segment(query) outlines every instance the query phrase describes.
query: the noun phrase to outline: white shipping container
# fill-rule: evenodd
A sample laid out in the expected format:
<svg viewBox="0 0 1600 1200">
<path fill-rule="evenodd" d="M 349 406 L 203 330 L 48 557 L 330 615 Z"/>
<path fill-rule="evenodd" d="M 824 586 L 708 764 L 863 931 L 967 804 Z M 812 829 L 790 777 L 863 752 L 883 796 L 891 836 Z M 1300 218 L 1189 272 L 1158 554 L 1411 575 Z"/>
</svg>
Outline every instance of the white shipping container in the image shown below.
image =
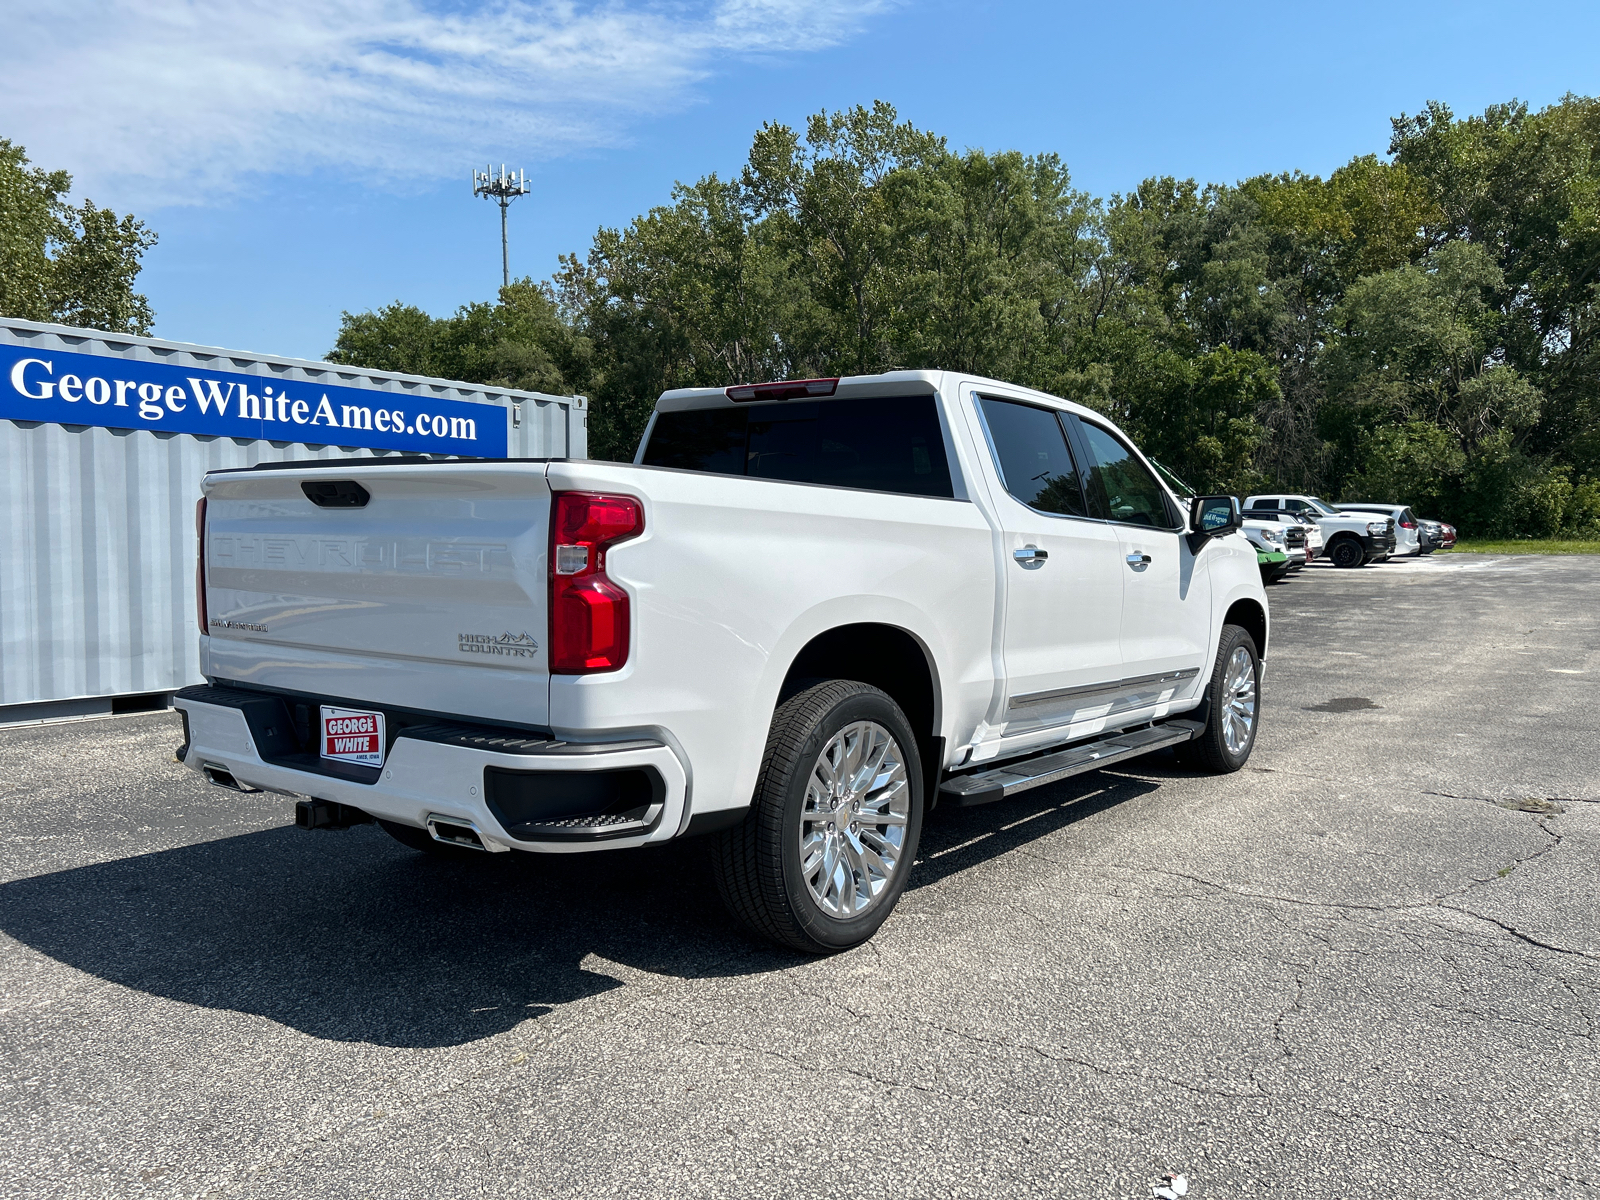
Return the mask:
<svg viewBox="0 0 1600 1200">
<path fill-rule="evenodd" d="M 88 425 L 19 419 L 27 406 L 14 394 L 37 395 L 60 374 L 44 370 L 54 354 L 103 356 L 108 379 L 130 362 L 260 381 L 260 390 L 354 388 L 397 406 L 468 403 L 491 409 L 484 432 L 504 431 L 508 458 L 586 458 L 586 399 L 560 397 L 0 318 L 0 345 L 8 371 L 0 386 L 9 404 L 0 409 L 0 724 L 111 711 L 129 697 L 158 696 L 202 680 L 198 674 L 194 510 L 202 475 L 211 470 L 273 461 L 388 456 L 400 450 L 109 426 L 117 420 L 138 420 L 130 409 L 80 407 Z M 34 365 L 14 380 L 19 348 Z M 284 426 L 270 431 L 306 435 L 312 426 Z M 340 440 L 364 438 L 359 430 L 339 430 Z"/>
</svg>

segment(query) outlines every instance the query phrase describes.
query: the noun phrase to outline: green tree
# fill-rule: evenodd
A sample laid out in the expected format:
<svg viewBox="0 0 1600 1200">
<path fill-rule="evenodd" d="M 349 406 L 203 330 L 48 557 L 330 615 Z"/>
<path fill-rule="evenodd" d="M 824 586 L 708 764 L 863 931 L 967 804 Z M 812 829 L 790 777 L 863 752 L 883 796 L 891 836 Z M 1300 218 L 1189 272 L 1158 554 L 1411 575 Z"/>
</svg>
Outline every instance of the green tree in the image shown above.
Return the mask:
<svg viewBox="0 0 1600 1200">
<path fill-rule="evenodd" d="M 398 301 L 372 312 L 342 314 L 340 330 L 334 346 L 325 357 L 329 362 L 553 394 L 565 394 L 586 384 L 592 355 L 590 344 L 563 319 L 551 288 L 524 277 L 501 289 L 497 304 L 477 303 L 462 306 L 452 317 L 434 318 L 418 308 Z"/>
<path fill-rule="evenodd" d="M 24 149 L 0 138 L 0 314 L 24 319 L 57 322 L 114 332 L 149 335 L 154 316 L 145 296 L 133 291 L 143 255 L 156 241 L 156 235 L 131 215 L 120 216 L 87 200 L 76 208 L 66 201 L 72 185 L 69 173 L 30 167 Z"/>
<path fill-rule="evenodd" d="M 1396 118 L 1390 149 L 1396 161 L 1427 187 L 1439 213 L 1426 232 L 1434 246 L 1463 241 L 1481 247 L 1502 272 L 1489 303 L 1503 316 L 1499 356 L 1539 388 L 1547 399 L 1541 419 L 1526 441 L 1529 449 L 1600 475 L 1600 235 L 1600 101 L 1572 95 L 1535 114 L 1519 101 L 1491 106 L 1481 115 L 1458 120 L 1444 104 L 1432 103 L 1416 115 Z"/>
<path fill-rule="evenodd" d="M 1343 332 L 1326 353 L 1327 379 L 1333 402 L 1324 426 L 1339 452 L 1332 477 L 1339 482 L 1398 483 L 1432 456 L 1434 464 L 1431 484 L 1412 472 L 1410 483 L 1485 531 L 1509 532 L 1512 495 L 1537 469 L 1522 445 L 1540 417 L 1544 399 L 1539 389 L 1498 355 L 1505 318 L 1491 303 L 1505 276 L 1482 244 L 1447 240 L 1415 264 L 1362 277 L 1350 286 L 1334 317 Z"/>
<path fill-rule="evenodd" d="M 907 264 L 888 180 L 900 173 L 916 171 L 942 159 L 946 152 L 943 139 L 898 121 L 894 107 L 878 100 L 873 106 L 811 116 L 804 140 L 786 126 L 770 123 L 758 131 L 741 178 L 753 214 L 770 225 L 776 248 L 802 265 L 813 304 L 797 310 L 794 330 L 798 358 L 826 366 L 827 373 L 869 373 L 895 366 L 890 331 L 906 285 Z"/>
</svg>

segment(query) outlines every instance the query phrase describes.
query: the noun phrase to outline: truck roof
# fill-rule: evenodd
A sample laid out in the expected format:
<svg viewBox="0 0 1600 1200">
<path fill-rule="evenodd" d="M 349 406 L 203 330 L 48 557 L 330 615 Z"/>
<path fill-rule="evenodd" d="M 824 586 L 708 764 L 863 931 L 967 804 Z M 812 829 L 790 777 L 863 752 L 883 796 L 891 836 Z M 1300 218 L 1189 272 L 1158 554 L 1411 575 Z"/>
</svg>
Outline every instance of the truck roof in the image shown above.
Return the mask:
<svg viewBox="0 0 1600 1200">
<path fill-rule="evenodd" d="M 1080 404 L 1034 389 L 986 377 L 936 370 L 899 370 L 875 374 L 839 377 L 832 396 L 817 396 L 812 399 L 925 394 L 954 391 L 966 383 L 981 391 L 992 389 L 997 394 L 1032 400 L 1044 405 L 1103 421 L 1111 419 Z M 749 402 L 731 400 L 725 388 L 703 387 L 674 389 L 663 392 L 655 405 L 657 411 L 668 412 L 736 405 Z"/>
</svg>

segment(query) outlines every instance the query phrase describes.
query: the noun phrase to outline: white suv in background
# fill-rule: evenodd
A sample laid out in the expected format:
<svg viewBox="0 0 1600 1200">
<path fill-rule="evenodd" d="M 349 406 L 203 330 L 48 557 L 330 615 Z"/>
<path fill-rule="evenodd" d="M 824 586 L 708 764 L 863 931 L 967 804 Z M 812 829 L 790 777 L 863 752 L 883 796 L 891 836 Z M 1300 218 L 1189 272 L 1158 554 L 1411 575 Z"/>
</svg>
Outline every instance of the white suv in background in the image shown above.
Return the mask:
<svg viewBox="0 0 1600 1200">
<path fill-rule="evenodd" d="M 1394 557 L 1419 556 L 1422 552 L 1420 523 L 1409 506 L 1367 502 L 1343 502 L 1337 507 L 1343 512 L 1360 516 L 1370 513 L 1389 517 L 1394 521 L 1396 544 Z"/>
</svg>

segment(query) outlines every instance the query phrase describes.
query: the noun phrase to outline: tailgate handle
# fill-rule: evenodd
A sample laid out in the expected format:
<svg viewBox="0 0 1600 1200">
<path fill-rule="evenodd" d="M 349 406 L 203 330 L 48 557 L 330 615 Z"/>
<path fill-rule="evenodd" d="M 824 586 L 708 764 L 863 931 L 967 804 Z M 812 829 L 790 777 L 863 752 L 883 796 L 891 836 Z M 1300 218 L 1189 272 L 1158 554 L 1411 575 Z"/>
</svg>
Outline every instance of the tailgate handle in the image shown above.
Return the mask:
<svg viewBox="0 0 1600 1200">
<path fill-rule="evenodd" d="M 301 490 L 313 504 L 322 508 L 358 508 L 366 506 L 371 496 L 364 487 L 352 480 L 331 481 L 305 481 L 301 483 Z"/>
</svg>

